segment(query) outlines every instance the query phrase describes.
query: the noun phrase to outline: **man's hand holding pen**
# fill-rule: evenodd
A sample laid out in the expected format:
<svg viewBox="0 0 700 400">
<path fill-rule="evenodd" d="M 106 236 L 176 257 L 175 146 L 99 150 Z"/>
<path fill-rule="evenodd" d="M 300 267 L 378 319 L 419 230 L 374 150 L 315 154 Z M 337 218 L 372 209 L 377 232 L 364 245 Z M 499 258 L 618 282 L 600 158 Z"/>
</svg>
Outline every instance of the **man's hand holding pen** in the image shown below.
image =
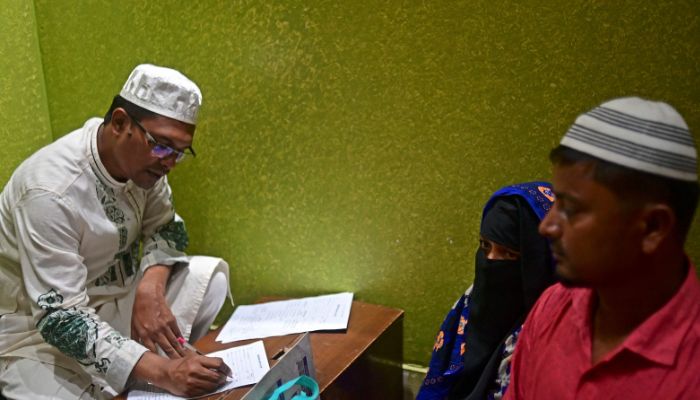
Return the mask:
<svg viewBox="0 0 700 400">
<path fill-rule="evenodd" d="M 181 345 L 185 349 L 188 351 L 206 359 L 220 361 L 217 367 L 209 367 L 213 372 L 221 374 L 224 377 L 222 382 L 228 382 L 232 380 L 232 372 L 227 364 L 223 362 L 222 358 L 214 357 L 209 357 L 205 355 L 193 346 L 182 337 L 178 337 L 177 340 Z"/>
</svg>

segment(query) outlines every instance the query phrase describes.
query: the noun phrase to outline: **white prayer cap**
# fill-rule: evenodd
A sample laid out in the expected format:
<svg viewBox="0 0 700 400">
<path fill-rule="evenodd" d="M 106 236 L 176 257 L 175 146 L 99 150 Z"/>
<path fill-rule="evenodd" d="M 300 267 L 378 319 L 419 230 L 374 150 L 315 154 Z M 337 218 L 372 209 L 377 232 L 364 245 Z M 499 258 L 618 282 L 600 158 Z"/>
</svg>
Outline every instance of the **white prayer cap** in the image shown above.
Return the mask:
<svg viewBox="0 0 700 400">
<path fill-rule="evenodd" d="M 164 116 L 190 124 L 196 124 L 197 116 L 202 100 L 202 94 L 197 85 L 181 73 L 173 69 L 161 67 L 149 64 L 141 64 L 134 68 L 119 94 L 126 100 L 145 109 Z"/>
<path fill-rule="evenodd" d="M 652 174 L 685 181 L 697 182 L 697 153 L 693 137 L 681 115 L 671 106 L 665 103 L 646 100 L 636 97 L 628 97 L 611 100 L 579 116 L 561 141 L 562 145 L 609 162 Z"/>
</svg>

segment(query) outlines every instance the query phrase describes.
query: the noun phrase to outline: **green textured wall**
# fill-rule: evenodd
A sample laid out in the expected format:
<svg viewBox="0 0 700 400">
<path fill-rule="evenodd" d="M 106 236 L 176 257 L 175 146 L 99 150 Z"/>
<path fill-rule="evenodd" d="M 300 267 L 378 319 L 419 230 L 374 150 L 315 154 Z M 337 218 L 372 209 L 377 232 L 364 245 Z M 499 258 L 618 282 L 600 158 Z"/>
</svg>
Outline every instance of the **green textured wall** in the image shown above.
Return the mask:
<svg viewBox="0 0 700 400">
<path fill-rule="evenodd" d="M 0 187 L 4 186 L 12 172 L 19 163 L 38 148 L 52 140 L 39 46 L 34 8 L 33 2 L 22 0 L 4 0 L 0 6 Z"/>
<path fill-rule="evenodd" d="M 617 1 L 502 2 L 482 1 L 425 2 L 330 1 L 79 1 L 36 0 L 37 18 L 53 129 L 56 137 L 80 125 L 86 117 L 103 113 L 133 66 L 145 61 L 178 67 L 199 83 L 206 97 L 195 144 L 199 157 L 171 175 L 178 207 L 191 230 L 193 252 L 221 255 L 231 262 L 234 293 L 238 303 L 247 303 L 263 295 L 305 295 L 350 290 L 360 299 L 406 309 L 405 360 L 426 364 L 435 332 L 447 309 L 472 280 L 480 208 L 491 192 L 503 184 L 549 177 L 548 153 L 577 114 L 609 98 L 632 94 L 665 99 L 677 106 L 696 133 L 700 130 L 700 4 L 696 1 L 659 2 Z M 693 259 L 700 261 L 700 228 L 697 219 L 688 248 Z"/>
</svg>

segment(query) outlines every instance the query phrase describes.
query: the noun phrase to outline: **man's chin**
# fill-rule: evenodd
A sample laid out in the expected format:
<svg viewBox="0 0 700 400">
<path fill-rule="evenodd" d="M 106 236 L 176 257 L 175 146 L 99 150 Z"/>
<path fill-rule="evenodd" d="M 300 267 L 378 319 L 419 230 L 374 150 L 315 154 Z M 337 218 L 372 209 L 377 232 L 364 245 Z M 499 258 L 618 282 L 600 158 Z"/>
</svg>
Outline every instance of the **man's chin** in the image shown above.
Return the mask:
<svg viewBox="0 0 700 400">
<path fill-rule="evenodd" d="M 557 275 L 558 282 L 562 284 L 565 287 L 570 288 L 574 288 L 589 287 L 583 283 L 576 280 L 565 277 L 564 277 Z"/>
<path fill-rule="evenodd" d="M 158 180 L 158 179 L 152 180 L 154 179 L 150 179 L 148 180 L 134 180 L 133 183 L 138 187 L 145 190 L 151 189 L 155 185 Z"/>
<path fill-rule="evenodd" d="M 135 185 L 142 189 L 148 190 L 155 186 L 158 181 L 163 178 L 164 175 L 158 175 L 147 171 L 135 178 L 137 179 L 132 179 Z"/>
<path fill-rule="evenodd" d="M 566 268 L 559 264 L 558 263 L 555 272 L 556 280 L 564 286 L 569 288 L 588 287 L 586 283 L 576 277 L 572 274 Z"/>
</svg>

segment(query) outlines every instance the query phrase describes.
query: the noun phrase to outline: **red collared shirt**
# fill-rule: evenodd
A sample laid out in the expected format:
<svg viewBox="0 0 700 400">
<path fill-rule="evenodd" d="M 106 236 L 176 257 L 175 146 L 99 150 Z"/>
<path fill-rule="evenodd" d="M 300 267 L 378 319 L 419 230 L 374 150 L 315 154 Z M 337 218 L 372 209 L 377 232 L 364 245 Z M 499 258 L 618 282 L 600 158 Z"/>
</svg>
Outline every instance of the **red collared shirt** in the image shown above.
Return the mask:
<svg viewBox="0 0 700 400">
<path fill-rule="evenodd" d="M 614 350 L 605 356 L 594 366 L 591 361 L 591 303 L 594 294 L 591 289 L 571 289 L 558 284 L 546 290 L 532 309 L 525 323 L 514 354 L 510 386 L 506 393 L 506 400 L 527 399 L 545 400 L 594 399 L 700 399 L 700 285 L 692 264 L 687 276 L 678 292 L 664 305 L 639 326 Z"/>
</svg>

